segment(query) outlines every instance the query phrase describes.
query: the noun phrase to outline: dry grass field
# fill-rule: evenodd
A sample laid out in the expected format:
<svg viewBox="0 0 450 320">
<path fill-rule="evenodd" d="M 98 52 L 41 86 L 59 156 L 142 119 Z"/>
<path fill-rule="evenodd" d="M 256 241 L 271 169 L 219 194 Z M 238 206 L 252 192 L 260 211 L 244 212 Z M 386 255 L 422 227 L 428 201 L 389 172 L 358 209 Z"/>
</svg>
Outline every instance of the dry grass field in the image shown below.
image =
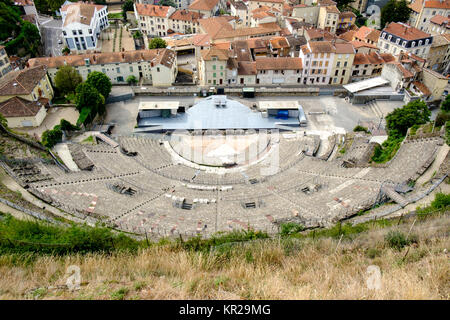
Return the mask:
<svg viewBox="0 0 450 320">
<path fill-rule="evenodd" d="M 159 243 L 133 253 L 95 254 L 59 256 L 4 254 L 0 256 L 0 299 L 446 299 L 450 298 L 449 230 L 450 216 L 445 215 L 424 219 L 410 219 L 384 227 L 374 224 L 369 230 L 349 237 L 287 238 L 257 240 L 245 243 L 223 245 L 207 252 L 188 250 L 172 243 Z M 65 285 L 68 275 L 65 270 L 73 264 L 81 269 L 81 288 L 70 292 Z M 399 231 L 414 241 L 400 249 L 393 248 L 385 236 L 392 230 Z M 381 288 L 369 289 L 367 283 L 369 277 L 368 268 L 372 265 L 379 266 L 381 273 Z"/>
</svg>

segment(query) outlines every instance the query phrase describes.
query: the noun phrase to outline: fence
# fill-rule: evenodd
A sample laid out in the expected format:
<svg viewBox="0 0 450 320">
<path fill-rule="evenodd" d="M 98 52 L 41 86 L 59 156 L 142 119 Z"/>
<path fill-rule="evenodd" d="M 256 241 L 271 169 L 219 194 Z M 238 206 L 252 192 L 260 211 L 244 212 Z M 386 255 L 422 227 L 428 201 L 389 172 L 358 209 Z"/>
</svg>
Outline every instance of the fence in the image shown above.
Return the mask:
<svg viewBox="0 0 450 320">
<path fill-rule="evenodd" d="M 63 225 L 64 224 L 56 220 L 46 216 L 42 214 L 28 209 L 9 201 L 5 199 L 0 197 L 0 202 L 10 207 L 22 212 L 35 218 L 39 220 L 41 220 L 49 222 L 55 224 Z"/>
</svg>

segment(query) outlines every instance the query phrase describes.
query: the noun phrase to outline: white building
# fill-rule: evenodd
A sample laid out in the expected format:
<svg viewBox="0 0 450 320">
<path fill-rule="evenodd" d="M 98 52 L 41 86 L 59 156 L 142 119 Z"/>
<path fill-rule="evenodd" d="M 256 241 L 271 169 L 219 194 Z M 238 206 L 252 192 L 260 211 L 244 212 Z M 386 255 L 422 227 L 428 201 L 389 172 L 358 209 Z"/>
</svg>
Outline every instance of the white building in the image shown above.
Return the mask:
<svg viewBox="0 0 450 320">
<path fill-rule="evenodd" d="M 331 84 L 333 64 L 334 62 L 335 48 L 329 41 L 311 41 L 302 46 L 299 55 L 303 62 L 303 84 L 307 84 L 326 85 Z"/>
<path fill-rule="evenodd" d="M 167 49 L 155 49 L 151 50 L 142 50 L 122 52 L 116 52 L 89 54 L 74 55 L 51 57 L 35 58 L 28 60 L 30 67 L 42 65 L 47 66 L 50 78 L 54 81 L 58 68 L 65 65 L 73 66 L 82 77 L 85 81 L 90 72 L 97 71 L 102 72 L 108 76 L 113 84 L 126 84 L 128 77 L 133 76 L 139 81 L 145 84 L 150 84 L 154 86 L 169 86 L 174 83 L 177 73 L 177 66 L 176 55 L 174 51 Z"/>
<path fill-rule="evenodd" d="M 170 26 L 169 22 L 169 18 L 175 10 L 175 8 L 168 6 L 164 6 L 145 4 L 140 4 L 134 3 L 134 9 L 135 15 L 138 22 L 139 27 L 142 33 L 148 36 L 154 36 L 161 37 L 166 36 Z"/>
<path fill-rule="evenodd" d="M 97 46 L 97 42 L 100 35 L 101 31 L 109 26 L 107 7 L 106 5 L 99 5 L 79 2 L 75 3 L 66 3 L 61 7 L 62 23 L 63 23 L 62 30 L 66 45 L 71 51 L 84 52 L 88 50 L 95 50 Z"/>
</svg>

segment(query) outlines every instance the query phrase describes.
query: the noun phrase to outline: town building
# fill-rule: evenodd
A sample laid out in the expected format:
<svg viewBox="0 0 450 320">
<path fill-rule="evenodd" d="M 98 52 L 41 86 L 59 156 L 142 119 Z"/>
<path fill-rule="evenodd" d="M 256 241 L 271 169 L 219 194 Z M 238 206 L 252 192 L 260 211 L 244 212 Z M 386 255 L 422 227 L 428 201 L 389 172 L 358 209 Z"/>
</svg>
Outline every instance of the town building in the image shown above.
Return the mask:
<svg viewBox="0 0 450 320">
<path fill-rule="evenodd" d="M 318 28 L 328 31 L 332 33 L 336 33 L 338 21 L 340 13 L 340 12 L 336 6 L 332 5 L 333 6 L 320 6 L 319 11 L 319 13 L 317 23 Z"/>
<path fill-rule="evenodd" d="M 374 51 L 369 53 L 356 53 L 354 59 L 353 63 L 352 70 L 351 82 L 355 82 L 365 80 L 371 78 L 380 77 L 384 64 L 395 60 L 394 56 L 388 53 L 379 53 Z"/>
<path fill-rule="evenodd" d="M 232 16 L 238 17 L 237 25 L 243 26 L 247 27 L 250 26 L 250 19 L 248 7 L 244 1 L 231 1 L 230 4 L 230 12 Z"/>
<path fill-rule="evenodd" d="M 82 77 L 85 81 L 90 72 L 96 71 L 101 72 L 108 76 L 113 84 L 126 84 L 128 77 L 133 76 L 141 83 L 156 86 L 171 86 L 175 81 L 177 73 L 177 66 L 176 55 L 174 51 L 167 49 L 154 49 L 152 50 L 144 50 L 120 52 L 100 53 L 51 57 L 35 58 L 29 60 L 29 66 L 45 66 L 48 70 L 49 77 L 54 81 L 58 68 L 67 65 L 74 67 Z"/>
<path fill-rule="evenodd" d="M 62 32 L 67 46 L 71 51 L 82 52 L 94 51 L 97 46 L 98 39 L 102 30 L 103 30 L 109 26 L 107 6 L 80 2 L 63 4 L 60 10 L 62 17 Z"/>
<path fill-rule="evenodd" d="M 7 124 L 9 128 L 36 127 L 40 126 L 47 114 L 45 104 L 39 101 L 31 101 L 24 99 L 20 97 L 15 96 L 7 100 L 0 102 L 0 114 L 7 120 Z"/>
<path fill-rule="evenodd" d="M 187 34 L 197 33 L 199 30 L 199 24 L 198 20 L 202 18 L 202 15 L 196 12 L 185 10 L 187 9 L 181 9 L 173 12 L 169 18 L 169 29 L 175 32 Z"/>
<path fill-rule="evenodd" d="M 374 45 L 376 45 L 380 36 L 381 32 L 378 30 L 364 26 L 363 26 L 353 33 L 353 37 L 352 40 L 357 40 L 366 43 Z"/>
<path fill-rule="evenodd" d="M 10 60 L 7 54 L 4 46 L 0 46 L 0 78 L 1 78 L 6 75 L 6 74 L 12 70 L 12 67 L 10 63 Z"/>
<path fill-rule="evenodd" d="M 348 30 L 349 30 L 355 26 L 356 16 L 352 11 L 348 11 L 344 12 L 341 12 L 339 15 L 337 25 L 337 31 L 340 32 L 344 32 Z"/>
<path fill-rule="evenodd" d="M 134 3 L 134 9 L 135 15 L 138 22 L 139 28 L 143 34 L 147 36 L 162 37 L 168 35 L 169 25 L 169 17 L 175 12 L 175 8 L 168 6 L 163 6 L 146 4 L 142 4 Z"/>
<path fill-rule="evenodd" d="M 433 35 L 433 40 L 426 62 L 426 67 L 430 68 L 435 71 L 440 72 L 444 72 L 445 68 L 450 61 L 446 59 L 450 44 L 449 37 L 445 37 L 444 35 Z"/>
<path fill-rule="evenodd" d="M 439 15 L 436 15 L 430 19 L 430 23 L 428 24 L 424 30 L 424 31 L 433 35 L 440 34 L 450 33 L 450 18 Z"/>
<path fill-rule="evenodd" d="M 450 0 L 414 0 L 409 6 L 411 9 L 411 11 L 408 23 L 412 26 L 421 30 L 425 30 L 429 29 L 429 24 L 431 23 L 431 19 L 437 15 L 444 17 L 450 17 Z"/>
<path fill-rule="evenodd" d="M 348 43 L 334 43 L 335 51 L 333 64 L 332 71 L 332 85 L 340 85 L 349 83 L 351 77 L 353 62 L 356 53 L 354 48 L 352 44 Z"/>
<path fill-rule="evenodd" d="M 229 50 L 225 49 L 219 49 L 215 47 L 210 48 L 201 51 L 201 59 L 199 63 L 199 84 L 204 86 L 205 85 L 223 85 L 227 83 L 227 63 L 230 58 L 230 54 Z"/>
<path fill-rule="evenodd" d="M 331 84 L 332 80 L 331 79 L 333 65 L 334 61 L 335 49 L 331 42 L 327 41 L 311 41 L 302 46 L 299 55 L 303 63 L 303 84 L 307 84 L 326 85 Z"/>
<path fill-rule="evenodd" d="M 52 100 L 54 96 L 54 92 L 49 78 L 47 74 L 47 68 L 44 66 L 37 66 L 35 67 L 28 68 L 18 71 L 12 71 L 8 73 L 0 79 L 0 102 L 2 102 L 16 96 L 29 101 L 41 101 L 45 103 Z"/>
<path fill-rule="evenodd" d="M 299 84 L 302 80 L 302 59 L 297 57 L 281 57 L 277 58 L 271 57 L 263 57 L 255 59 L 256 75 L 256 84 L 269 85 L 292 84 Z"/>
<path fill-rule="evenodd" d="M 254 10 L 263 6 L 264 6 L 268 7 L 272 9 L 276 9 L 278 12 L 282 13 L 284 8 L 284 0 L 249 0 L 247 2 L 249 9 L 250 12 Z"/>
<path fill-rule="evenodd" d="M 189 5 L 188 10 L 191 11 L 196 12 L 201 15 L 205 18 L 212 17 L 219 13 L 220 9 L 224 9 L 226 6 L 226 4 L 224 0 L 195 0 Z"/>
<path fill-rule="evenodd" d="M 382 53 L 390 53 L 393 55 L 398 55 L 401 51 L 406 52 L 410 52 L 423 58 L 427 57 L 432 44 L 433 39 L 430 34 L 424 32 L 416 28 L 403 23 L 392 22 L 385 27 L 381 33 L 377 45 Z"/>
</svg>

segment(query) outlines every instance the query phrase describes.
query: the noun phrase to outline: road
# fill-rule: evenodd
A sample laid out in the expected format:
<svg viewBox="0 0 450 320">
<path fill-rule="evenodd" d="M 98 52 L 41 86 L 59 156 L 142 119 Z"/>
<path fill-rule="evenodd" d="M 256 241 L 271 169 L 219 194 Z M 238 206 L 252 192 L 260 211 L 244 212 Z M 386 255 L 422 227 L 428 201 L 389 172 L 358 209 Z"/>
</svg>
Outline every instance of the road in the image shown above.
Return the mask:
<svg viewBox="0 0 450 320">
<path fill-rule="evenodd" d="M 41 33 L 44 44 L 45 54 L 47 56 L 62 56 L 62 50 L 65 46 L 63 37 L 62 32 L 62 20 L 56 20 L 52 18 L 41 18 Z M 59 40 L 61 40 L 63 44 L 58 44 Z"/>
</svg>

